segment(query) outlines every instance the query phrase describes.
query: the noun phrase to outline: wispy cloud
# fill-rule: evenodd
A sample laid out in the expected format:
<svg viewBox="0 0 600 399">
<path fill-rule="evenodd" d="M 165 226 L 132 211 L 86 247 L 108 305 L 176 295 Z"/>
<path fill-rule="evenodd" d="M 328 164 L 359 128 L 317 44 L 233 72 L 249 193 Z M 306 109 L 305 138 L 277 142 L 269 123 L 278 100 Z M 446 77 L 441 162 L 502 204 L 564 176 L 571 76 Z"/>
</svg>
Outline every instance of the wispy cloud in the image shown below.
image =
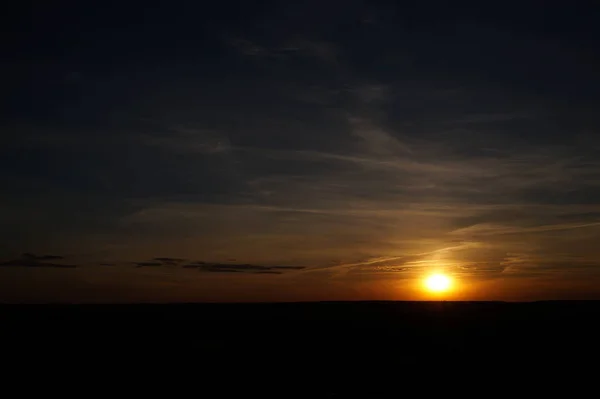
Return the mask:
<svg viewBox="0 0 600 399">
<path fill-rule="evenodd" d="M 265 48 L 246 38 L 238 37 L 227 37 L 225 40 L 226 44 L 227 44 L 235 49 L 240 52 L 240 54 L 248 56 L 261 56 L 269 54 L 269 50 Z"/>
<path fill-rule="evenodd" d="M 25 259 L 38 261 L 57 260 L 62 260 L 66 257 L 58 255 L 37 255 L 29 253 L 25 253 L 21 255 L 23 259 Z"/>
<path fill-rule="evenodd" d="M 488 236 L 493 235 L 516 234 L 539 233 L 576 229 L 600 226 L 600 222 L 592 222 L 588 223 L 569 223 L 550 225 L 546 225 L 527 227 L 511 226 L 507 225 L 485 224 L 479 224 L 456 230 L 451 233 L 455 235 L 472 236 Z"/>
<path fill-rule="evenodd" d="M 161 262 L 165 264 L 172 265 L 180 264 L 183 262 L 185 262 L 185 259 L 181 258 L 161 257 L 157 257 L 153 260 Z"/>
<path fill-rule="evenodd" d="M 600 262 L 588 260 L 583 257 L 569 254 L 553 254 L 549 257 L 548 254 L 534 253 L 529 253 L 508 253 L 501 262 L 503 268 L 502 275 L 512 276 L 516 277 L 523 276 L 571 275 L 572 276 L 577 273 L 594 271 L 598 272 L 600 269 Z"/>
<path fill-rule="evenodd" d="M 135 264 L 137 268 L 146 267 L 158 267 L 163 266 L 165 265 L 161 262 L 136 262 Z"/>
<path fill-rule="evenodd" d="M 231 144 L 225 134 L 214 130 L 206 129 L 198 129 L 181 126 L 165 126 L 162 131 L 151 134 L 142 134 L 138 135 L 139 141 L 147 146 L 156 147 L 165 150 L 170 150 L 176 152 L 194 152 L 204 154 L 216 154 L 226 152 L 231 149 Z"/>
<path fill-rule="evenodd" d="M 199 262 L 194 262 L 183 265 L 184 268 L 192 269 L 196 269 L 203 272 L 232 272 L 245 273 L 268 274 L 281 274 L 286 271 L 301 270 L 306 268 L 303 266 L 283 266 L 281 265 L 269 266 L 249 264 L 221 263 Z"/>
<path fill-rule="evenodd" d="M 49 268 L 70 269 L 78 267 L 77 265 L 58 263 L 48 262 L 51 260 L 62 260 L 65 258 L 63 256 L 51 255 L 40 255 L 40 256 L 28 253 L 24 253 L 20 258 L 0 262 L 0 267 L 30 268 Z"/>
<path fill-rule="evenodd" d="M 444 266 L 447 258 L 451 258 L 452 252 L 461 251 L 478 247 L 480 243 L 474 242 L 463 242 L 426 252 L 409 254 L 397 256 L 379 256 L 352 262 L 342 262 L 334 264 L 318 266 L 304 270 L 303 273 L 323 273 L 332 277 L 340 277 L 355 274 L 370 274 L 372 275 L 386 273 L 397 274 L 421 272 L 428 270 L 426 269 L 434 270 Z"/>
<path fill-rule="evenodd" d="M 348 121 L 351 126 L 351 130 L 352 134 L 362 139 L 365 144 L 365 151 L 371 155 L 400 155 L 412 152 L 410 147 L 372 122 L 363 118 L 357 117 L 349 116 Z M 369 99 L 367 101 L 371 102 L 373 100 Z M 401 161 L 400 157 L 397 161 Z"/>
</svg>

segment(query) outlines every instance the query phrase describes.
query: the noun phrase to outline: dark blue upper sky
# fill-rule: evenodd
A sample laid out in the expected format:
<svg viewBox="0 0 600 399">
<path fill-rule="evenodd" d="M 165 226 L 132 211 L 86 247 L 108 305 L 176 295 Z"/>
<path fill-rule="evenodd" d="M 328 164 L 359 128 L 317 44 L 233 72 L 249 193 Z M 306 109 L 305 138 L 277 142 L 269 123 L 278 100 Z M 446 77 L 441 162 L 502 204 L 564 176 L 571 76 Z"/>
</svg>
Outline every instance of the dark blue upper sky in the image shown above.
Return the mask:
<svg viewBox="0 0 600 399">
<path fill-rule="evenodd" d="M 146 2 L 143 6 L 111 1 L 95 7 L 78 1 L 14 5 L 3 13 L 6 44 L 0 65 L 2 89 L 0 166 L 2 255 L 11 260 L 23 252 L 57 252 L 86 271 L 60 270 L 76 280 L 110 285 L 123 273 L 138 281 L 190 281 L 184 270 L 162 269 L 155 275 L 127 269 L 127 263 L 167 256 L 218 263 L 245 262 L 260 265 L 301 265 L 305 269 L 282 269 L 291 280 L 311 277 L 311 282 L 355 285 L 359 281 L 397 281 L 436 268 L 481 281 L 518 277 L 544 279 L 563 275 L 586 281 L 599 270 L 600 206 L 599 120 L 600 84 L 598 8 L 547 4 L 539 6 L 476 3 L 463 7 L 450 2 L 282 1 L 260 2 L 223 1 L 219 2 Z M 6 272 L 28 285 L 39 268 L 10 267 Z M 119 265 L 116 271 L 95 270 L 101 262 Z M 217 277 L 243 286 L 227 272 Z"/>
</svg>

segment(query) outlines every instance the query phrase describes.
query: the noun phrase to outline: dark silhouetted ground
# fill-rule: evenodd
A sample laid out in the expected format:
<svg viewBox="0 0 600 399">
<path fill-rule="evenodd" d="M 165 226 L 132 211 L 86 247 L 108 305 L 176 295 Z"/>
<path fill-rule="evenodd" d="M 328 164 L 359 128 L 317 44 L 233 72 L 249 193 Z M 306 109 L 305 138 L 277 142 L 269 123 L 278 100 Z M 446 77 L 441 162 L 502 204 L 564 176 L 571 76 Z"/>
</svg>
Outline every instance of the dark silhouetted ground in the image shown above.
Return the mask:
<svg viewBox="0 0 600 399">
<path fill-rule="evenodd" d="M 440 387 L 438 381 L 447 378 L 476 394 L 480 383 L 488 393 L 507 386 L 517 387 L 519 379 L 542 378 L 541 392 L 552 391 L 554 384 L 567 379 L 574 389 L 596 373 L 599 342 L 600 302 L 575 302 L 504 303 L 484 302 L 349 302 L 261 304 L 89 305 L 7 305 L 0 307 L 2 330 L 3 359 L 11 368 L 46 373 L 59 371 L 67 376 L 85 370 L 91 376 L 102 376 L 100 385 L 110 385 L 116 381 L 117 370 L 126 370 L 130 382 L 139 371 L 144 378 L 140 385 L 146 387 L 157 378 L 170 379 L 174 376 L 187 384 L 197 380 L 202 392 L 221 392 L 204 397 L 230 397 L 223 393 L 232 391 L 272 393 L 279 397 L 395 397 L 411 384 L 420 384 L 424 393 Z"/>
</svg>

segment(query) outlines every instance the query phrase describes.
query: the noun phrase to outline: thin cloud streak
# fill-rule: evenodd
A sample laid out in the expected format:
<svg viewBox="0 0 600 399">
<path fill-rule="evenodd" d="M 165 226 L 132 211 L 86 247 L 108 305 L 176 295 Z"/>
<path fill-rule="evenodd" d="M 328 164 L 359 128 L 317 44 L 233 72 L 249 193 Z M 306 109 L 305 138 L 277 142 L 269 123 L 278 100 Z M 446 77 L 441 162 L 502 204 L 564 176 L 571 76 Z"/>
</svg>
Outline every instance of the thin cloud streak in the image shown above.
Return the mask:
<svg viewBox="0 0 600 399">
<path fill-rule="evenodd" d="M 593 222 L 580 224 L 569 223 L 556 225 L 547 225 L 531 227 L 523 227 L 507 226 L 488 224 L 476 225 L 454 231 L 450 234 L 458 235 L 477 236 L 503 235 L 510 234 L 518 234 L 539 233 L 577 229 L 583 228 L 600 226 L 600 222 Z"/>
</svg>

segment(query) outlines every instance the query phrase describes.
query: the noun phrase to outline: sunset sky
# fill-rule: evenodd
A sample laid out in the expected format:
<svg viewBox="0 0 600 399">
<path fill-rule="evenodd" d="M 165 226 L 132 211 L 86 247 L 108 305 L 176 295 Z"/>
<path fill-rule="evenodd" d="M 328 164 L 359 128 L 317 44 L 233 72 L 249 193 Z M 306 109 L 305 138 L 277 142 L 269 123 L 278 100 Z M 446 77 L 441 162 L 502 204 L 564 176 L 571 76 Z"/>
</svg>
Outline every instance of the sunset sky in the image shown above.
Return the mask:
<svg viewBox="0 0 600 399">
<path fill-rule="evenodd" d="M 410 2 L 322 1 L 192 2 L 178 8 L 171 2 L 92 6 L 87 2 L 43 2 L 4 14 L 7 43 L 0 63 L 2 88 L 0 165 L 0 302 L 247 301 L 341 300 L 427 300 L 439 298 L 423 290 L 422 279 L 435 271 L 451 276 L 455 284 L 443 299 L 481 300 L 600 299 L 600 54 L 597 10 L 571 10 L 549 1 L 543 8 L 505 8 L 502 2 L 463 9 L 440 2 Z"/>
</svg>

